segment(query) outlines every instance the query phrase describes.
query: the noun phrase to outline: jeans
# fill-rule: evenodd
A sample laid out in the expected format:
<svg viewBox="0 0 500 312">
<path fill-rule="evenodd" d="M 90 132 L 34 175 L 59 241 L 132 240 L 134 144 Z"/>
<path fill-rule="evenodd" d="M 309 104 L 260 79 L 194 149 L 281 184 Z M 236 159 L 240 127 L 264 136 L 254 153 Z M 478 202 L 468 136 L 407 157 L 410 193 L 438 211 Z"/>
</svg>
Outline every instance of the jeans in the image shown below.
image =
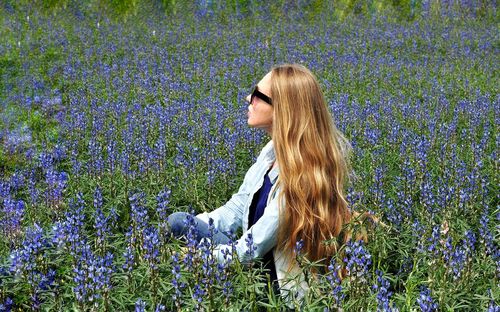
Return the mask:
<svg viewBox="0 0 500 312">
<path fill-rule="evenodd" d="M 179 238 L 186 235 L 188 231 L 188 225 L 186 225 L 186 219 L 189 214 L 185 212 L 175 212 L 168 217 L 167 222 L 169 223 L 173 236 Z M 193 216 L 196 224 L 196 237 L 197 243 L 203 238 L 210 236 L 209 225 L 205 222 L 196 217 Z M 212 239 L 212 243 L 215 245 L 224 244 L 228 244 L 230 241 L 229 237 L 222 233 L 218 231 L 214 233 Z"/>
</svg>

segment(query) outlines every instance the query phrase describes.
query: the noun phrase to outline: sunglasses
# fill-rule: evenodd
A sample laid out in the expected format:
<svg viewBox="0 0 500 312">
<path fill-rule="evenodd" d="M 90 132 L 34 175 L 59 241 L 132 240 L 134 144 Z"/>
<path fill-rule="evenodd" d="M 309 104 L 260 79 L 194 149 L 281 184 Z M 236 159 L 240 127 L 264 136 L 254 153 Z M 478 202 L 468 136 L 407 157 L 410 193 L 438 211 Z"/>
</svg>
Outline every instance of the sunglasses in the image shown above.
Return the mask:
<svg viewBox="0 0 500 312">
<path fill-rule="evenodd" d="M 255 87 L 252 93 L 251 92 L 250 103 L 253 103 L 254 98 L 256 97 L 262 100 L 267 103 L 267 104 L 272 105 L 272 99 L 268 96 L 259 91 L 257 86 L 255 86 Z"/>
</svg>

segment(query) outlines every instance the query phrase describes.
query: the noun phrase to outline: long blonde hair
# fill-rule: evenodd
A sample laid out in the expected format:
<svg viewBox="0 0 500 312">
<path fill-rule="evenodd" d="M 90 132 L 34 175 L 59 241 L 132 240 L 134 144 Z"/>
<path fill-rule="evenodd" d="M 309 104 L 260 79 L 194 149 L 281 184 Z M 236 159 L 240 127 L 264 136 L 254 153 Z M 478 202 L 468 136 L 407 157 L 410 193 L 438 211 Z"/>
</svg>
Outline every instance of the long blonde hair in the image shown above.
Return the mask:
<svg viewBox="0 0 500 312">
<path fill-rule="evenodd" d="M 347 141 L 335 126 L 319 85 L 313 74 L 303 66 L 286 64 L 273 68 L 271 74 L 271 96 L 273 101 L 274 113 L 272 136 L 277 160 L 280 167 L 279 179 L 281 211 L 278 232 L 277 248 L 282 250 L 291 258 L 297 242 L 303 241 L 302 253 L 311 261 L 327 261 L 336 253 L 336 246 L 325 244 L 325 241 L 335 238 L 340 234 L 343 227 L 350 219 L 350 214 L 344 194 L 344 183 L 348 173 L 348 164 L 346 155 L 349 145 Z"/>
</svg>

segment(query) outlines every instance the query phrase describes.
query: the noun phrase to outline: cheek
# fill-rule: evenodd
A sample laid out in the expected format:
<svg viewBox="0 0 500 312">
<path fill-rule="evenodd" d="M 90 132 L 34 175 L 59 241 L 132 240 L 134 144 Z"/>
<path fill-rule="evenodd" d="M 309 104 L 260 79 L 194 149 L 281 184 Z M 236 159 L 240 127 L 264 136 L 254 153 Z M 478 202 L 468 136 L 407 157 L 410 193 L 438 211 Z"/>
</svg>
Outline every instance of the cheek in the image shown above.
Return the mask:
<svg viewBox="0 0 500 312">
<path fill-rule="evenodd" d="M 275 113 L 274 115 L 274 109 L 271 109 L 269 113 L 269 117 L 271 121 L 274 121 L 275 115 L 274 117 Z"/>
</svg>

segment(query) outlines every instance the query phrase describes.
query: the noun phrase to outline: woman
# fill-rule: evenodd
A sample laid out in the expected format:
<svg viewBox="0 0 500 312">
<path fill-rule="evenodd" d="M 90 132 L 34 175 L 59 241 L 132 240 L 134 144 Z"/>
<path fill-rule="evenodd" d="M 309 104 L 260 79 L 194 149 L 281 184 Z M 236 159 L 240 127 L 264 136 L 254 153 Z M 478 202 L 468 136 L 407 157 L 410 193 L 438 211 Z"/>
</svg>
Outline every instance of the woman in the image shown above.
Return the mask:
<svg viewBox="0 0 500 312">
<path fill-rule="evenodd" d="M 326 263 L 336 250 L 334 245 L 325 244 L 324 241 L 337 237 L 345 224 L 351 219 L 343 191 L 344 180 L 347 174 L 347 164 L 344 155 L 348 143 L 334 125 L 319 85 L 312 73 L 302 65 L 282 65 L 272 69 L 257 85 L 254 90 L 246 99 L 249 103 L 248 112 L 248 126 L 264 129 L 273 138 L 262 150 L 257 160 L 248 171 L 240 188 L 225 205 L 209 213 L 200 214 L 196 218 L 199 232 L 198 239 L 208 236 L 208 219 L 213 219 L 215 228 L 219 230 L 213 239 L 216 245 L 215 254 L 218 259 L 223 260 L 223 251 L 230 249 L 228 237 L 224 233 L 242 228 L 244 233 L 235 246 L 237 254 L 241 262 L 248 262 L 256 258 L 262 258 L 270 272 L 271 279 L 278 281 L 282 294 L 287 295 L 288 291 L 297 292 L 292 295 L 301 295 L 304 286 L 285 282 L 297 274 L 300 280 L 301 273 L 295 261 L 294 249 L 300 245 L 302 254 L 310 260 Z M 169 217 L 173 235 L 180 236 L 186 233 L 185 213 L 175 213 Z"/>
</svg>

